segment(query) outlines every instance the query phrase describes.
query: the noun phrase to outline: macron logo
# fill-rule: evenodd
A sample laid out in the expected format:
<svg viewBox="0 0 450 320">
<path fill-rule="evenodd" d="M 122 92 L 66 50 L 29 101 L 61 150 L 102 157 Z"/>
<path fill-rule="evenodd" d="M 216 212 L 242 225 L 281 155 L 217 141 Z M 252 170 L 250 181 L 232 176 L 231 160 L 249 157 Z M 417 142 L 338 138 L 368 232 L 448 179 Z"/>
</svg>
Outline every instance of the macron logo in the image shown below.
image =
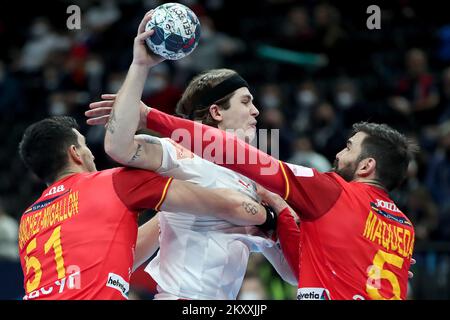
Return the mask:
<svg viewBox="0 0 450 320">
<path fill-rule="evenodd" d="M 118 275 L 113 273 L 109 273 L 108 275 L 108 279 L 106 285 L 108 287 L 110 287 L 115 289 L 121 292 L 121 293 L 124 298 L 128 299 L 129 283 L 122 278 L 122 277 Z"/>
</svg>

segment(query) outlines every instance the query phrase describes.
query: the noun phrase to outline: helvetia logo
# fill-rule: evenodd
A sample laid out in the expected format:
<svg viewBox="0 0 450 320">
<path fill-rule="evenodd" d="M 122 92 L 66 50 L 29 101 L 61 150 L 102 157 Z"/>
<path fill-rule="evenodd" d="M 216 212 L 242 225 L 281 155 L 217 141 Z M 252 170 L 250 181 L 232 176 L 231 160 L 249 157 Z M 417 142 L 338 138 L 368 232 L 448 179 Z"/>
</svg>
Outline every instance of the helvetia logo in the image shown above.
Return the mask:
<svg viewBox="0 0 450 320">
<path fill-rule="evenodd" d="M 299 288 L 297 292 L 297 299 L 300 300 L 331 300 L 330 295 L 328 290 L 324 288 Z"/>
<path fill-rule="evenodd" d="M 122 277 L 118 275 L 113 273 L 109 273 L 108 275 L 108 279 L 106 285 L 107 286 L 115 289 L 121 292 L 122 296 L 128 299 L 129 283 L 122 278 Z"/>
</svg>

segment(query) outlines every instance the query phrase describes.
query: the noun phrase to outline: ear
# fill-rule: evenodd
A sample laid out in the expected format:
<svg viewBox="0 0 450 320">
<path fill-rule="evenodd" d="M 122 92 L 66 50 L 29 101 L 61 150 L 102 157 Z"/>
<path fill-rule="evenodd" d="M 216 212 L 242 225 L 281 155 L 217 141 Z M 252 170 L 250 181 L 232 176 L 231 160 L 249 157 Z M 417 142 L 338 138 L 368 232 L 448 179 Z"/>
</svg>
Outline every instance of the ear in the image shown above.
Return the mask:
<svg viewBox="0 0 450 320">
<path fill-rule="evenodd" d="M 83 164 L 82 159 L 75 145 L 71 145 L 68 151 L 69 157 L 71 160 L 77 164 Z"/>
<path fill-rule="evenodd" d="M 223 119 L 222 113 L 220 107 L 216 104 L 212 104 L 209 109 L 210 114 L 215 121 L 221 122 Z"/>
<path fill-rule="evenodd" d="M 361 177 L 368 178 L 373 178 L 375 177 L 376 167 L 376 160 L 373 158 L 365 158 L 359 162 L 358 167 L 356 171 L 356 174 Z"/>
</svg>

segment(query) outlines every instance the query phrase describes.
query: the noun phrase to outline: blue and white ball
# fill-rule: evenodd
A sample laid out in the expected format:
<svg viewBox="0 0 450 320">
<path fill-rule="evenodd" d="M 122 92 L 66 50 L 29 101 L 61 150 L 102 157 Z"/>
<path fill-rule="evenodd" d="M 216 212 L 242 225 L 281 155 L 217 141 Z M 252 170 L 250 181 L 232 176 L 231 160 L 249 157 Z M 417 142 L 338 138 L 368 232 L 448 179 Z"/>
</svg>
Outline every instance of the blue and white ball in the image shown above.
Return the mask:
<svg viewBox="0 0 450 320">
<path fill-rule="evenodd" d="M 151 51 L 169 60 L 178 60 L 190 54 L 197 47 L 201 33 L 201 28 L 200 23 L 196 15 L 187 7 L 178 3 L 166 3 L 157 7 L 154 12 L 151 19 L 146 25 L 145 30 L 156 29 L 152 36 L 146 39 L 146 42 Z"/>
</svg>

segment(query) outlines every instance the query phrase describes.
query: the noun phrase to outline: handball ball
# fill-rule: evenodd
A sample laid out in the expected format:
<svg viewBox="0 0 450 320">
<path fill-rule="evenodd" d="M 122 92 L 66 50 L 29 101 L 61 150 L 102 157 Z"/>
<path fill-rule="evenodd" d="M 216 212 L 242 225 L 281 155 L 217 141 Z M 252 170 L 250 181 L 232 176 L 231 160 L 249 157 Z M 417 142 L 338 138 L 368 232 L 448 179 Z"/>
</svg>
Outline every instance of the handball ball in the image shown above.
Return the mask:
<svg viewBox="0 0 450 320">
<path fill-rule="evenodd" d="M 199 41 L 201 32 L 200 22 L 195 14 L 187 7 L 178 3 L 166 3 L 159 6 L 155 9 L 151 19 L 146 25 L 145 30 L 155 29 L 153 35 L 146 39 L 146 43 L 150 50 L 156 54 L 170 60 L 178 60 L 190 54 L 196 47 Z"/>
</svg>

